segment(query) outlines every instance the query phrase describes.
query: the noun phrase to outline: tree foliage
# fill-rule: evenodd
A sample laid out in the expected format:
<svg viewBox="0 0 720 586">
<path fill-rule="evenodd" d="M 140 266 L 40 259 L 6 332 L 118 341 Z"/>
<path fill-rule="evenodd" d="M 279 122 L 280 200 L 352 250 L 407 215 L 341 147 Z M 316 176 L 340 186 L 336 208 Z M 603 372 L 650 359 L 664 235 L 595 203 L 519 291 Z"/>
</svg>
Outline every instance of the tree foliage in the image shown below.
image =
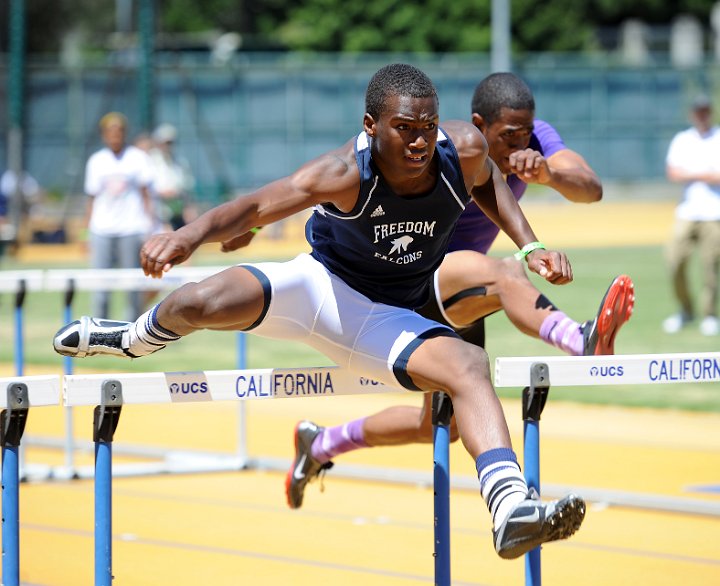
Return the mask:
<svg viewBox="0 0 720 586">
<path fill-rule="evenodd" d="M 443 0 L 431 0 L 421 5 L 400 0 L 375 0 L 369 3 L 341 3 L 336 0 L 308 0 L 290 12 L 287 21 L 281 25 L 278 31 L 281 39 L 290 47 L 297 49 L 329 51 L 413 51 L 417 52 L 436 51 L 486 51 L 489 47 L 489 5 L 476 2 L 458 2 L 448 3 Z"/>
<path fill-rule="evenodd" d="M 490 16 L 491 1 L 463 0 L 427 0 L 421 4 L 402 0 L 369 0 L 365 2 L 349 2 L 336 0 L 130 0 L 137 11 L 138 4 L 145 1 L 155 1 L 158 33 L 185 33 L 212 30 L 235 32 L 261 41 L 260 45 L 281 45 L 291 50 L 336 51 L 397 51 L 423 52 L 488 51 L 491 43 Z M 616 27 L 629 17 L 651 24 L 669 24 L 679 14 L 694 14 L 708 27 L 714 0 L 568 0 L 511 0 L 512 45 L 515 51 L 573 51 L 592 50 L 596 45 L 597 31 L 602 27 Z M 101 45 L 115 28 L 116 3 L 124 0 L 25 0 L 28 51 L 33 52 L 58 52 L 67 33 L 81 31 L 87 39 Z M 0 2 L 0 22 L 7 23 L 10 2 Z M 0 49 L 7 50 L 8 29 L 6 25 L 0 33 Z"/>
</svg>

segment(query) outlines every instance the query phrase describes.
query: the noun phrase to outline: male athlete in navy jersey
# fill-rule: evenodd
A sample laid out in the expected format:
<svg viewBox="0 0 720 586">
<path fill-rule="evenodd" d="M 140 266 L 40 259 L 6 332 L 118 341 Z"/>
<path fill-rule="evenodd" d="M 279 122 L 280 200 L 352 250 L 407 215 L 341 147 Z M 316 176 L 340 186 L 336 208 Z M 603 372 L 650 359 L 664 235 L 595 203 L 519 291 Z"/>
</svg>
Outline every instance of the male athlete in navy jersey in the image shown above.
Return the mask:
<svg viewBox="0 0 720 586">
<path fill-rule="evenodd" d="M 522 264 L 513 258 L 495 258 L 486 256 L 500 229 L 478 205 L 469 204 L 461 215 L 446 255 L 435 276 L 432 299 L 417 312 L 440 323 L 451 326 L 464 340 L 485 348 L 483 317 L 502 309 L 520 331 L 544 341 L 571 355 L 613 354 L 616 335 L 623 324 L 630 318 L 634 304 L 634 287 L 631 279 L 625 275 L 615 278 L 601 301 L 596 318 L 581 324 L 570 318 L 540 293 L 528 279 Z M 520 200 L 530 182 L 551 187 L 570 201 L 588 203 L 599 200 L 603 194 L 600 180 L 581 155 L 567 148 L 557 131 L 548 123 L 534 118 L 535 104 L 531 90 L 523 80 L 511 73 L 494 73 L 483 79 L 474 90 L 471 107 L 473 124 L 482 131 L 488 143 L 489 155 L 503 174 L 516 200 Z M 432 442 L 432 393 L 423 396 L 421 405 L 395 405 L 372 414 L 325 427 L 304 419 L 295 427 L 295 458 L 286 478 L 287 501 L 291 508 L 301 508 L 307 484 L 330 467 L 337 456 L 359 449 Z M 451 437 L 455 441 L 458 437 L 454 417 L 451 421 Z M 300 461 L 304 470 L 302 476 L 294 474 Z"/>
<path fill-rule="evenodd" d="M 488 158 L 487 144 L 479 130 L 467 122 L 451 121 L 438 128 L 438 96 L 427 75 L 410 65 L 392 64 L 376 72 L 367 89 L 363 132 L 342 146 L 302 166 L 298 171 L 233 201 L 218 206 L 175 232 L 150 237 L 140 253 L 145 274 L 159 278 L 175 265 L 188 259 L 201 243 L 231 241 L 252 229 L 284 218 L 314 205 L 314 213 L 308 224 L 308 239 L 314 251 L 283 263 L 254 263 L 230 268 L 200 282 L 182 286 L 134 322 L 113 322 L 85 317 L 62 328 L 54 338 L 55 351 L 77 357 L 101 354 L 130 357 L 145 356 L 199 329 L 244 330 L 273 338 L 301 340 L 324 353 L 340 366 L 385 383 L 413 390 L 445 392 L 452 398 L 460 437 L 477 466 L 481 493 L 492 515 L 495 550 L 502 558 L 515 558 L 543 543 L 569 537 L 581 526 L 586 507 L 582 499 L 574 495 L 544 504 L 527 487 L 512 447 L 503 411 L 490 380 L 488 358 L 483 349 L 463 341 L 450 329 L 413 311 L 429 299 L 433 274 L 441 263 L 456 222 L 471 196 L 502 228 L 524 253 L 529 269 L 558 284 L 572 281 L 572 270 L 565 254 L 537 247 L 537 239 L 495 164 Z"/>
</svg>

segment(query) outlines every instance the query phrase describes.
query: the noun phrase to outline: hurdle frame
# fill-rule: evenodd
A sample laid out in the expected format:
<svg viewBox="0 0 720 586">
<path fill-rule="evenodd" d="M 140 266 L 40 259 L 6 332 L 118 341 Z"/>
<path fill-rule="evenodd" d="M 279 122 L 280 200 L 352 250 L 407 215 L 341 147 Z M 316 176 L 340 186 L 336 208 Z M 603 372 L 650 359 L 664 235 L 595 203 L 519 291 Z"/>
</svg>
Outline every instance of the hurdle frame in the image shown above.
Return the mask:
<svg viewBox="0 0 720 586">
<path fill-rule="evenodd" d="M 72 322 L 72 306 L 77 292 L 146 290 L 144 291 L 165 291 L 225 270 L 228 266 L 183 266 L 175 268 L 161 280 L 148 278 L 141 269 L 75 269 L 19 270 L 3 271 L 3 278 L 0 282 L 0 293 L 14 294 L 14 354 L 15 376 L 24 375 L 24 302 L 27 293 L 40 291 L 57 292 L 63 295 L 62 324 Z M 246 431 L 247 420 L 245 403 L 238 403 L 237 443 L 235 454 L 217 453 L 201 454 L 142 446 L 115 445 L 115 453 L 142 456 L 156 460 L 142 465 L 120 465 L 115 472 L 124 475 L 134 475 L 238 470 L 248 466 Z M 75 452 L 79 450 L 86 452 L 94 450 L 93 442 L 81 442 L 74 439 L 72 407 L 65 409 L 65 431 L 63 439 L 29 436 L 25 438 L 20 454 L 20 478 L 33 480 L 90 478 L 95 475 L 93 467 L 78 467 L 75 463 Z M 32 446 L 62 449 L 64 453 L 64 466 L 25 465 L 23 456 L 25 446 Z M 246 342 L 244 333 L 238 332 L 237 338 L 236 369 L 246 368 Z M 72 375 L 75 361 L 67 356 L 62 358 L 63 374 Z M 199 456 L 206 460 L 202 465 Z"/>
<path fill-rule="evenodd" d="M 720 382 L 720 353 L 705 352 L 699 353 L 653 354 L 592 356 L 562 356 L 497 358 L 495 364 L 495 387 L 523 387 L 522 400 L 524 431 L 523 447 L 525 476 L 528 484 L 540 492 L 540 436 L 539 427 L 540 417 L 549 395 L 551 376 L 554 386 L 638 385 L 713 382 Z M 525 586 L 541 586 L 541 565 L 540 546 L 525 555 Z M 706 510 L 720 516 L 720 507 L 709 506 Z"/>
<path fill-rule="evenodd" d="M 296 398 L 311 393 L 332 396 L 391 392 L 403 389 L 372 380 L 336 366 L 326 367 L 286 368 L 245 370 L 83 375 L 66 375 L 63 380 L 63 402 L 65 406 L 93 405 L 93 438 L 95 445 L 95 586 L 112 586 L 112 442 L 123 404 L 138 404 L 180 402 L 267 400 L 281 398 Z M 435 393 L 433 399 L 433 472 L 435 480 L 434 528 L 435 585 L 451 586 L 449 498 L 449 453 L 452 404 L 445 393 Z"/>
<path fill-rule="evenodd" d="M 0 443 L 2 450 L 2 582 L 3 586 L 19 586 L 20 580 L 19 488 L 20 480 L 20 462 L 19 453 L 22 438 L 31 407 L 57 405 L 60 401 L 60 377 L 55 375 L 26 377 L 0 378 L 0 389 L 7 389 L 5 394 L 0 393 Z"/>
</svg>

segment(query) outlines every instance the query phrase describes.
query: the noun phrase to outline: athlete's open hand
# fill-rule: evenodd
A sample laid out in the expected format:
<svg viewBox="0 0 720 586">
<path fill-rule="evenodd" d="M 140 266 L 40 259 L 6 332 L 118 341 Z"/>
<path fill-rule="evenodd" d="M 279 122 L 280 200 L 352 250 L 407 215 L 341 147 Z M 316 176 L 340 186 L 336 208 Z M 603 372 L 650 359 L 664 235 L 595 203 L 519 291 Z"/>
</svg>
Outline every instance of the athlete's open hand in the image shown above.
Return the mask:
<svg viewBox="0 0 720 586">
<path fill-rule="evenodd" d="M 568 259 L 565 253 L 549 250 L 537 249 L 530 253 L 527 257 L 528 268 L 542 277 L 550 283 L 558 285 L 570 283 L 573 279 L 572 268 Z"/>
<path fill-rule="evenodd" d="M 198 246 L 181 229 L 176 231 L 154 235 L 149 238 L 142 247 L 140 253 L 140 262 L 145 275 L 155 278 L 160 278 L 175 265 L 179 264 L 188 259 Z"/>
<path fill-rule="evenodd" d="M 509 162 L 512 172 L 516 174 L 518 178 L 527 183 L 538 183 L 542 184 L 550 182 L 551 176 L 551 171 L 547 161 L 541 153 L 532 149 L 529 148 L 514 152 L 509 157 Z"/>
</svg>

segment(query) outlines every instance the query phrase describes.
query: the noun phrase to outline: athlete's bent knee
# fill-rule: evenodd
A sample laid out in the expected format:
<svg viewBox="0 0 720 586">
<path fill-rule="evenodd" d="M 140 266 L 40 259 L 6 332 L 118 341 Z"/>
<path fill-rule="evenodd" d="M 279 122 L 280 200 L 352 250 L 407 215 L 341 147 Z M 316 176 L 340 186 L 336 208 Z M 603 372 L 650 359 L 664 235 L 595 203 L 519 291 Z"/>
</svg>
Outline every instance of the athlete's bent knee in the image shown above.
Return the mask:
<svg viewBox="0 0 720 586">
<path fill-rule="evenodd" d="M 213 285 L 202 281 L 198 283 L 188 283 L 180 287 L 175 293 L 172 298 L 174 314 L 180 316 L 189 325 L 199 329 L 207 326 L 207 317 L 215 312 L 219 309 L 215 306 L 219 296 Z"/>
</svg>

